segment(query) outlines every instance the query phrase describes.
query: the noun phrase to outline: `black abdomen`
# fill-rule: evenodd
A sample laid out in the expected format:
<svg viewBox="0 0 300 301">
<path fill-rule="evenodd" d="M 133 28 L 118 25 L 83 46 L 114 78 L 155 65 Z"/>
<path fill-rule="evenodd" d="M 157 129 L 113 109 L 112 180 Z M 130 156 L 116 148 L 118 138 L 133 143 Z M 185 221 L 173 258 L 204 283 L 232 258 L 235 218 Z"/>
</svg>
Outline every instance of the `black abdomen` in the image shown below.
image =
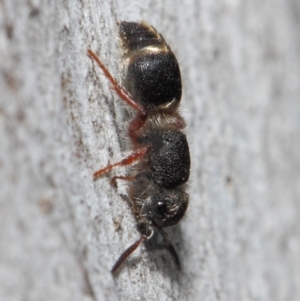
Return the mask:
<svg viewBox="0 0 300 301">
<path fill-rule="evenodd" d="M 119 32 L 121 40 L 122 40 L 123 46 L 128 52 L 133 52 L 144 48 L 148 46 L 161 46 L 165 44 L 164 40 L 160 34 L 158 34 L 154 28 L 145 23 L 139 23 L 122 21 L 119 25 Z"/>
<path fill-rule="evenodd" d="M 126 79 L 125 84 L 127 89 L 135 100 L 142 104 L 145 108 L 152 109 L 170 103 L 174 99 L 180 100 L 181 96 L 181 84 L 180 73 L 176 59 L 173 53 L 165 52 L 159 53 L 149 53 L 139 56 L 135 56 L 132 58 L 127 70 Z"/>
<path fill-rule="evenodd" d="M 124 56 L 127 63 L 126 67 L 124 85 L 126 89 L 130 94 L 134 100 L 141 104 L 146 111 L 152 111 L 167 108 L 168 105 L 177 106 L 180 101 L 182 92 L 181 75 L 177 60 L 173 53 L 165 42 L 162 36 L 156 32 L 154 28 L 144 23 L 121 22 L 119 29 L 124 51 Z"/>
</svg>

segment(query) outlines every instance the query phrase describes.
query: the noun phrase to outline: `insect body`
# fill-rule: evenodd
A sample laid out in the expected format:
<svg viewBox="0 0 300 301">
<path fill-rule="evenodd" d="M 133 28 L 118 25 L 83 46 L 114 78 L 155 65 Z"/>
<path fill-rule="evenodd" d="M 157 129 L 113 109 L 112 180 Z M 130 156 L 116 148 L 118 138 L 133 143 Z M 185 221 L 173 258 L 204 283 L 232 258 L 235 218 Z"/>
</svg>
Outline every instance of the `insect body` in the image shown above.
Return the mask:
<svg viewBox="0 0 300 301">
<path fill-rule="evenodd" d="M 174 225 L 180 221 L 184 215 L 188 206 L 188 195 L 185 191 L 185 184 L 189 178 L 190 168 L 190 162 L 189 147 L 185 136 L 181 131 L 185 126 L 185 122 L 177 111 L 181 99 L 182 89 L 180 72 L 178 63 L 173 53 L 162 37 L 155 29 L 144 22 L 139 23 L 123 21 L 119 23 L 119 33 L 123 52 L 124 72 L 125 73 L 123 87 L 119 85 L 92 50 L 88 50 L 88 55 L 97 63 L 111 83 L 118 96 L 137 112 L 129 125 L 128 134 L 132 143 L 133 149 L 131 154 L 119 162 L 109 165 L 94 173 L 94 180 L 115 167 L 136 163 L 130 175 L 113 177 L 112 183 L 119 179 L 130 181 L 130 185 L 128 191 L 131 208 L 136 218 L 141 238 L 126 250 L 113 267 L 112 272 L 116 270 L 127 257 L 143 242 L 151 238 L 154 231 L 158 231 L 163 237 L 164 244 L 180 268 L 180 263 L 176 252 L 162 228 Z"/>
</svg>

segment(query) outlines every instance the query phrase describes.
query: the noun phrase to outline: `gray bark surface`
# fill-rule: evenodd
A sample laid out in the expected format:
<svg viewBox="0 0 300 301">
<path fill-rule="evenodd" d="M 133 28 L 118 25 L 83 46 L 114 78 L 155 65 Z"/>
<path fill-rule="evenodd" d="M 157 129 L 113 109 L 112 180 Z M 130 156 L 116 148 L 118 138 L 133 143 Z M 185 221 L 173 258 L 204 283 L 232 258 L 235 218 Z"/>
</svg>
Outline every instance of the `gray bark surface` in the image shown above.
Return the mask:
<svg viewBox="0 0 300 301">
<path fill-rule="evenodd" d="M 161 300 L 300 301 L 300 141 L 300 4 L 295 0 L 253 1 L 207 1 L 203 0 L 177 1 L 106 1 L 102 0 L 76 1 L 31 1 L 1 0 L 0 6 L 0 301 L 31 300 Z M 123 157 L 127 150 L 123 148 L 124 107 L 97 66 L 86 55 L 87 48 L 94 50 L 117 79 L 121 80 L 116 25 L 118 20 L 147 21 L 162 33 L 179 60 L 182 71 L 184 90 L 181 110 L 187 122 L 186 133 L 191 147 L 192 169 L 189 185 L 190 205 L 184 220 L 167 231 L 181 259 L 182 271 L 178 272 L 168 253 L 153 242 L 147 250 L 144 245 L 134 253 L 114 277 L 109 271 L 120 254 L 139 237 L 133 217 L 127 204 L 120 196 L 126 192 L 126 185 L 121 182 L 116 190 L 109 185 L 111 175 L 126 173 L 123 167 L 94 182 L 92 176 L 94 171 Z"/>
</svg>

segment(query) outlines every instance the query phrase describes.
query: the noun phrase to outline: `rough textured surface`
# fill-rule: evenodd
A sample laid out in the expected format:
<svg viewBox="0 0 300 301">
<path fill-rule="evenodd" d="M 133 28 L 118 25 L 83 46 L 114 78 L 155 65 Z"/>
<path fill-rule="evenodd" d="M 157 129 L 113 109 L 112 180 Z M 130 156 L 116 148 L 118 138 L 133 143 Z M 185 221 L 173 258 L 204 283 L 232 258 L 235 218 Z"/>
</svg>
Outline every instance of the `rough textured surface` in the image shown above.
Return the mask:
<svg viewBox="0 0 300 301">
<path fill-rule="evenodd" d="M 0 6 L 0 300 L 231 300 L 296 301 L 300 299 L 300 223 L 299 212 L 300 184 L 300 84 L 300 8 L 297 0 L 251 1 L 224 0 L 220 1 L 103 1 L 99 0 L 79 1 L 31 1 L 1 0 Z M 92 173 L 97 169 L 124 156 L 121 149 L 123 109 L 99 69 L 86 55 L 87 46 L 96 51 L 118 80 L 119 72 L 115 25 L 118 20 L 142 20 L 154 25 L 171 46 L 181 65 L 184 84 L 183 109 L 188 125 L 186 132 L 191 146 L 193 168 L 190 184 L 190 206 L 185 220 L 168 231 L 182 260 L 183 270 L 179 274 L 165 250 L 147 251 L 144 247 L 135 252 L 119 274 L 112 278 L 109 270 L 122 251 L 139 237 L 129 208 L 119 195 L 126 190 L 123 184 L 116 191 L 109 186 L 109 176 L 93 182 Z"/>
</svg>

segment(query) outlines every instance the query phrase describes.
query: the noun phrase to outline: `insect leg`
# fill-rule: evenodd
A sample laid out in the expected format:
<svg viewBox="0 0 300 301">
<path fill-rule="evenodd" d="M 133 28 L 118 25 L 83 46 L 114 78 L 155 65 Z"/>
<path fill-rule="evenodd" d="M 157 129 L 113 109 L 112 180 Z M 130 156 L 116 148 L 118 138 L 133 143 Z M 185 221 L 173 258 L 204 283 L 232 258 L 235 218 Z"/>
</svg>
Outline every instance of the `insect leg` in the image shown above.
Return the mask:
<svg viewBox="0 0 300 301">
<path fill-rule="evenodd" d="M 93 59 L 102 70 L 104 74 L 111 83 L 113 88 L 120 98 L 133 108 L 137 110 L 141 115 L 146 115 L 146 114 L 143 108 L 131 98 L 128 92 L 118 84 L 111 74 L 95 53 L 92 50 L 88 49 L 87 52 L 89 57 Z"/>
<path fill-rule="evenodd" d="M 103 168 L 99 170 L 93 174 L 94 180 L 95 180 L 99 177 L 113 168 L 117 166 L 123 166 L 131 164 L 135 162 L 144 156 L 150 149 L 150 145 L 147 145 L 143 147 L 135 150 L 128 156 L 122 160 L 116 163 L 110 164 L 104 168 Z"/>
<path fill-rule="evenodd" d="M 136 176 L 116 176 L 112 178 L 110 183 L 111 183 L 112 186 L 115 186 L 116 184 L 116 180 L 120 179 L 121 180 L 130 181 L 134 181 L 136 178 Z"/>
</svg>

